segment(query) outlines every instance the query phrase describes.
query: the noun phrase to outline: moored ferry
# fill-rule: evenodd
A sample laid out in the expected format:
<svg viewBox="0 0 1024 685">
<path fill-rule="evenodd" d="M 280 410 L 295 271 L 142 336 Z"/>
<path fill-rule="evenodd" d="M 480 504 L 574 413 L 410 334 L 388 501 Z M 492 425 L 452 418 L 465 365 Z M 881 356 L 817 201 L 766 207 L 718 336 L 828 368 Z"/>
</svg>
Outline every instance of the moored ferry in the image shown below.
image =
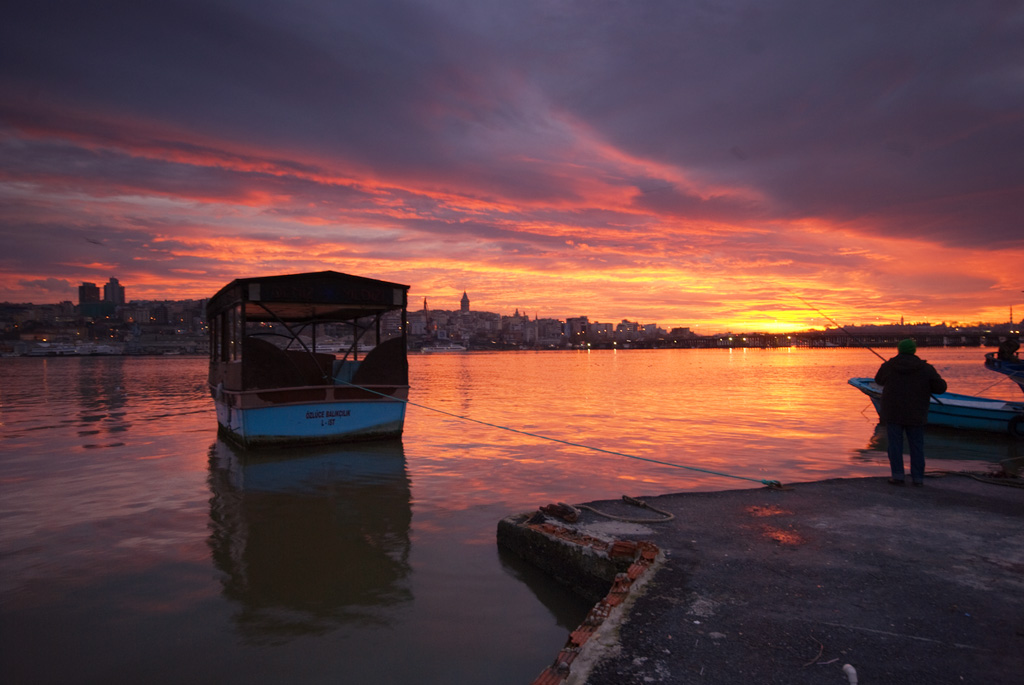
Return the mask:
<svg viewBox="0 0 1024 685">
<path fill-rule="evenodd" d="M 276 444 L 340 442 L 401 436 L 409 387 L 405 324 L 409 286 L 330 271 L 321 272 L 238 279 L 225 286 L 208 301 L 207 314 L 210 330 L 209 387 L 215 404 L 219 431 L 228 439 L 245 446 Z M 318 346 L 318 340 L 330 341 L 330 352 Z M 338 348 L 337 339 L 351 340 L 347 347 Z"/>
</svg>

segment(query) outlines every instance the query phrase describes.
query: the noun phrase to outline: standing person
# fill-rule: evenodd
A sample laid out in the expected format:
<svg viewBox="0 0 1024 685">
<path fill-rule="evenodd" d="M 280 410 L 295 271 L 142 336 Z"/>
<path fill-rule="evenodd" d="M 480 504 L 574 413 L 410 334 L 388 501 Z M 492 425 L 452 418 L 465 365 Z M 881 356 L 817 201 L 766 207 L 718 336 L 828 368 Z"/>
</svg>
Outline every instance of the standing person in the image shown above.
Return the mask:
<svg viewBox="0 0 1024 685">
<path fill-rule="evenodd" d="M 924 448 L 924 432 L 931 395 L 947 391 L 947 384 L 933 367 L 924 360 L 916 356 L 916 343 L 911 339 L 904 339 L 897 344 L 898 355 L 883 363 L 876 374 L 875 382 L 882 387 L 880 418 L 887 428 L 888 452 L 892 475 L 888 482 L 897 485 L 903 485 L 905 480 L 903 457 L 903 436 L 905 431 L 909 445 L 911 478 L 915 486 L 923 485 L 925 465 Z"/>
<path fill-rule="evenodd" d="M 1017 352 L 1020 348 L 1020 344 L 1019 339 L 1015 336 L 1009 336 L 1002 340 L 997 352 L 997 359 L 1004 361 L 1009 361 L 1014 362 L 1019 361 Z"/>
</svg>

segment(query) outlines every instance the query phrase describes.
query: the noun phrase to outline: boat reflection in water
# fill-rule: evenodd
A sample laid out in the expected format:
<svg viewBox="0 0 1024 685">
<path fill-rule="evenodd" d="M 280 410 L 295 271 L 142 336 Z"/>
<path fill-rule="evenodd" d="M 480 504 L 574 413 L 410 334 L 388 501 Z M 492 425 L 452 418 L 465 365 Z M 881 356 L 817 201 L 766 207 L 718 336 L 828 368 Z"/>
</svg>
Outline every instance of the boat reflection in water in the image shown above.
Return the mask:
<svg viewBox="0 0 1024 685">
<path fill-rule="evenodd" d="M 925 426 L 925 441 L 926 471 L 954 470 L 985 471 L 997 471 L 1001 469 L 1010 474 L 1019 475 L 1024 474 L 1024 441 L 1008 435 L 971 431 L 965 431 L 939 426 Z M 886 453 L 888 445 L 886 425 L 878 423 L 870 439 L 867 450 Z M 903 454 L 908 454 L 909 447 L 905 441 Z"/>
<path fill-rule="evenodd" d="M 413 599 L 408 583 L 411 515 L 410 487 L 401 440 L 295 450 L 251 451 L 218 440 L 210 449 L 210 544 L 214 564 L 224 575 L 221 580 L 225 597 L 239 605 L 233 621 L 244 640 L 257 644 L 280 643 L 299 636 L 323 634 L 344 625 L 387 625 L 388 611 Z"/>
</svg>

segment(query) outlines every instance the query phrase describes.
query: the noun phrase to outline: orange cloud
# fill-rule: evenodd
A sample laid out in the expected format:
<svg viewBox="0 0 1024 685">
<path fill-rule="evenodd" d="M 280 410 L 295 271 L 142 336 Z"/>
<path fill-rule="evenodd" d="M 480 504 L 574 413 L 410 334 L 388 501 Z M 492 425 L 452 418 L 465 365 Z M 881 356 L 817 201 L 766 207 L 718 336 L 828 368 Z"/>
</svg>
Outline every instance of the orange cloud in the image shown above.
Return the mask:
<svg viewBox="0 0 1024 685">
<path fill-rule="evenodd" d="M 816 217 L 760 219 L 760 212 L 744 216 L 738 209 L 771 204 L 759 189 L 706 180 L 691 170 L 626 153 L 567 115 L 557 120 L 567 142 L 564 158 L 519 157 L 516 162 L 543 173 L 561 192 L 522 197 L 504 196 L 470 180 L 455 189 L 425 175 L 369 172 L 338 157 L 307 155 L 203 137 L 182 129 L 124 117 L 93 115 L 21 126 L 20 139 L 43 145 L 58 143 L 103 174 L 78 176 L 70 166 L 41 164 L 17 184 L 7 176 L 3 220 L 38 227 L 39 242 L 23 241 L 26 254 L 52 255 L 33 269 L 5 269 L 0 284 L 9 299 L 32 299 L 31 281 L 60 274 L 70 282 L 118 277 L 133 298 L 206 298 L 233 277 L 333 268 L 412 284 L 412 294 L 455 310 L 461 290 L 469 290 L 476 309 L 507 313 L 517 308 L 553 318 L 584 314 L 602 322 L 630 318 L 657 324 L 784 331 L 827 323 L 789 293 L 798 293 L 841 322 L 999 319 L 1020 288 L 1012 264 L 1020 264 L 1021 250 L 990 251 L 887 236 L 860 221 L 857 225 Z"/>
</svg>

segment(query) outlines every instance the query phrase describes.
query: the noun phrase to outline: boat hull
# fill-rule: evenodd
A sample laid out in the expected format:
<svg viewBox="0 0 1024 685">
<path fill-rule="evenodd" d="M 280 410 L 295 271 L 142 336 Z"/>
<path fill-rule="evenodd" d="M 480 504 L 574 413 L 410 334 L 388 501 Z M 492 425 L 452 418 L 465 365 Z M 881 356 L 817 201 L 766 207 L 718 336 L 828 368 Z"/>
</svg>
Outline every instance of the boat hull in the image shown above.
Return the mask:
<svg viewBox="0 0 1024 685">
<path fill-rule="evenodd" d="M 928 425 L 944 426 L 958 429 L 1002 433 L 1024 438 L 1024 403 L 1016 403 L 993 399 L 973 397 L 951 393 L 943 393 L 932 396 L 929 406 Z M 877 413 L 881 410 L 881 388 L 870 378 L 852 378 L 848 382 L 870 398 Z"/>
<path fill-rule="evenodd" d="M 1024 391 L 1024 362 L 1018 361 L 1011 361 L 1001 360 L 996 357 L 995 353 L 986 353 L 985 365 L 988 369 L 1005 375 L 1014 382 Z"/>
<path fill-rule="evenodd" d="M 313 444 L 347 442 L 397 437 L 402 436 L 406 406 L 405 397 L 337 400 L 332 399 L 280 401 L 288 396 L 281 393 L 232 393 L 214 388 L 211 392 L 213 396 L 220 433 L 227 439 L 246 447 L 292 444 Z"/>
</svg>

